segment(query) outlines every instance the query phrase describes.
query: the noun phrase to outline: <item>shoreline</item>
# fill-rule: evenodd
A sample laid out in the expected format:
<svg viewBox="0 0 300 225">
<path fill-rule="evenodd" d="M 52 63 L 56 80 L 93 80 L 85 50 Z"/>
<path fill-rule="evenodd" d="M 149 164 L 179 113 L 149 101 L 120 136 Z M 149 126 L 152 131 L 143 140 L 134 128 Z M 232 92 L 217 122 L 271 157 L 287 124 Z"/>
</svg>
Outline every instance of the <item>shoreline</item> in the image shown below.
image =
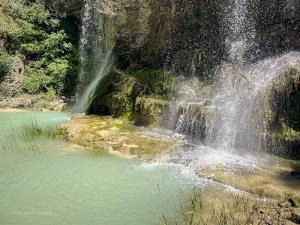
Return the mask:
<svg viewBox="0 0 300 225">
<path fill-rule="evenodd" d="M 25 109 L 17 108 L 0 108 L 0 112 L 30 112 L 34 110 L 27 109 L 23 108 Z"/>
</svg>

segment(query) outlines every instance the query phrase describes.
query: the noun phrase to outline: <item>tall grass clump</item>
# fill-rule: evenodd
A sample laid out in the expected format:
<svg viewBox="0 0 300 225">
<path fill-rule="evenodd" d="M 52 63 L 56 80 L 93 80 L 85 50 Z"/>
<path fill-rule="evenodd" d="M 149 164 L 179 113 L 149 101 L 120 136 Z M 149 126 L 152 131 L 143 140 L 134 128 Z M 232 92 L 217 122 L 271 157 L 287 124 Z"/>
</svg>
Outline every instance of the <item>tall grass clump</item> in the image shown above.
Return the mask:
<svg viewBox="0 0 300 225">
<path fill-rule="evenodd" d="M 267 201 L 264 199 L 254 199 L 248 198 L 242 195 L 231 195 L 226 197 L 224 194 L 216 193 L 208 193 L 195 189 L 183 204 L 182 202 L 180 206 L 180 211 L 176 216 L 175 220 L 172 220 L 164 216 L 160 219 L 158 224 L 165 225 L 251 225 L 265 225 L 269 224 L 276 225 L 287 224 L 287 222 L 291 216 L 291 209 L 285 206 L 282 208 L 277 202 L 271 201 Z"/>
<path fill-rule="evenodd" d="M 26 122 L 20 126 L 19 126 L 17 134 L 18 135 L 22 138 L 26 140 L 31 139 L 38 137 L 47 138 L 55 138 L 59 136 L 59 124 L 61 123 L 39 123 L 35 120 L 31 120 L 27 122 Z"/>
<path fill-rule="evenodd" d="M 3 149 L 8 151 L 9 150 L 19 151 L 25 149 L 29 149 L 33 151 L 40 150 L 37 143 L 37 139 L 51 139 L 58 138 L 60 135 L 59 127 L 62 122 L 42 123 L 32 119 L 28 121 L 22 123 L 17 126 L 12 127 L 9 133 L 6 137 L 3 144 Z"/>
<path fill-rule="evenodd" d="M 180 212 L 175 221 L 168 220 L 165 216 L 162 216 L 159 220 L 158 224 L 165 225 L 207 225 L 207 222 L 200 216 L 204 205 L 203 204 L 203 200 L 200 189 L 196 188 L 195 188 L 189 196 L 185 202 L 180 204 Z"/>
</svg>

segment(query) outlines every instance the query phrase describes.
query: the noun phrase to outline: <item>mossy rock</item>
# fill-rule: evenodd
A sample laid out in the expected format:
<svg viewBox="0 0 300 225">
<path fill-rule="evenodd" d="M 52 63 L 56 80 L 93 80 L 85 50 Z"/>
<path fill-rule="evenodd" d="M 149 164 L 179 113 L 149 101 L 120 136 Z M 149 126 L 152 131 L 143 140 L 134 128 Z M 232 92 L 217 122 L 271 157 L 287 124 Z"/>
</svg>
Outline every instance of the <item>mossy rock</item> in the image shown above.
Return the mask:
<svg viewBox="0 0 300 225">
<path fill-rule="evenodd" d="M 165 71 L 162 69 L 157 69 L 147 68 L 147 69 L 132 71 L 129 72 L 129 75 L 135 78 L 144 88 L 144 93 L 142 94 L 149 95 L 158 95 L 164 97 L 168 97 L 175 91 L 174 80 L 167 71 Z"/>
<path fill-rule="evenodd" d="M 135 105 L 134 120 L 135 124 L 138 125 L 156 125 L 160 123 L 160 119 L 162 115 L 167 109 L 169 105 L 169 102 L 165 100 L 160 99 L 151 97 L 141 96 L 142 97 L 137 97 Z"/>
<path fill-rule="evenodd" d="M 124 73 L 120 71 L 113 71 L 103 79 L 99 84 L 95 92 L 89 111 L 91 113 L 99 114 L 104 115 L 112 115 L 115 117 L 119 117 L 125 114 L 132 113 L 134 110 L 134 105 L 136 96 L 141 92 L 141 88 L 139 84 L 135 80 L 130 78 Z"/>
<path fill-rule="evenodd" d="M 133 121 L 138 125 L 145 125 L 158 124 L 160 117 L 165 109 L 167 108 L 168 103 L 166 99 L 171 92 L 171 79 L 169 74 L 160 69 L 146 69 L 127 73 L 123 71 L 113 71 L 100 82 L 95 92 L 89 112 L 91 113 L 103 115 L 111 115 L 115 117 L 120 117 Z"/>
</svg>

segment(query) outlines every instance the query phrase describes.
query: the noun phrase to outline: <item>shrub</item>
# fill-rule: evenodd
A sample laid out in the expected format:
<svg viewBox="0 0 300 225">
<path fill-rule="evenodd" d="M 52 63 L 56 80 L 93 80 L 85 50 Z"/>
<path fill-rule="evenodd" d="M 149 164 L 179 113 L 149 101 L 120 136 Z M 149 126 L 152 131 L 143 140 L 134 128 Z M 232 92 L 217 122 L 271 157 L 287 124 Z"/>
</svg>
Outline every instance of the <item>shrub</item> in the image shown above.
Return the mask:
<svg viewBox="0 0 300 225">
<path fill-rule="evenodd" d="M 49 102 L 54 100 L 56 97 L 56 91 L 51 87 L 50 87 L 47 92 L 43 95 L 43 99 Z"/>
<path fill-rule="evenodd" d="M 11 36 L 6 46 L 12 52 L 16 53 L 18 52 L 25 56 L 26 61 L 25 68 L 25 75 L 22 84 L 23 90 L 30 94 L 44 92 L 50 88 L 54 88 L 57 94 L 62 94 L 67 91 L 69 93 L 73 90 L 77 79 L 78 69 L 77 65 L 79 60 L 78 39 L 74 38 L 74 33 L 79 31 L 69 27 L 76 26 L 70 22 L 65 22 L 66 18 L 60 17 L 54 12 L 49 11 L 41 0 L 34 0 L 30 1 L 24 0 L 8 0 L 8 4 L 3 7 L 4 12 L 14 20 L 18 27 L 15 35 Z"/>
<path fill-rule="evenodd" d="M 10 72 L 11 66 L 13 60 L 12 56 L 7 53 L 4 49 L 0 48 L 0 79 L 2 79 L 6 74 Z"/>
<path fill-rule="evenodd" d="M 27 68 L 26 68 L 24 76 L 21 83 L 22 87 L 27 93 L 34 94 L 41 92 L 43 90 L 47 90 L 47 85 L 49 82 L 49 78 L 46 74 L 45 70 L 41 68 L 40 64 L 35 62 L 31 62 Z"/>
</svg>

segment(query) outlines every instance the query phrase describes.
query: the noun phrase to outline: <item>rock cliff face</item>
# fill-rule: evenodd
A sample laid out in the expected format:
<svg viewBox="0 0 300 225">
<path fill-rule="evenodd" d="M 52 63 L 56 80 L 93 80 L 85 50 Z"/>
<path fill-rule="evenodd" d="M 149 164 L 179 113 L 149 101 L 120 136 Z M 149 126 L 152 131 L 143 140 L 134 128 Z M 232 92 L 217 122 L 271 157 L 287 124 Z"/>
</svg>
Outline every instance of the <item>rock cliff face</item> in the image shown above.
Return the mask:
<svg viewBox="0 0 300 225">
<path fill-rule="evenodd" d="M 186 75 L 207 74 L 213 66 L 218 64 L 224 54 L 223 41 L 219 23 L 222 16 L 222 8 L 224 1 L 170 0 L 157 1 L 155 0 L 120 0 L 112 1 L 104 0 L 94 1 L 94 6 L 104 17 L 104 29 L 111 29 L 112 24 L 114 27 L 116 42 L 115 48 L 118 55 L 118 62 L 121 69 L 137 69 L 143 67 L 164 67 L 171 69 L 177 73 Z M 83 4 L 81 0 L 68 1 L 48 0 L 48 4 L 53 7 L 58 7 L 60 11 L 68 15 L 75 16 L 80 22 L 81 16 L 80 9 Z M 109 23 L 109 28 L 106 23 Z"/>
<path fill-rule="evenodd" d="M 84 1 L 82 0 L 45 0 L 46 4 L 47 4 L 48 8 L 52 9 L 62 14 L 64 14 L 70 16 L 74 16 L 74 18 L 77 18 L 79 22 L 81 19 L 81 11 L 83 7 Z"/>
<path fill-rule="evenodd" d="M 253 50 L 257 52 L 256 55 L 263 57 L 281 53 L 292 50 L 300 50 L 300 2 L 296 0 L 260 0 L 252 4 L 252 10 L 257 13 L 254 14 L 256 23 L 256 49 Z"/>
<path fill-rule="evenodd" d="M 211 76 L 211 70 L 223 60 L 227 58 L 225 51 L 224 36 L 221 26 L 222 26 L 225 9 L 232 1 L 212 0 L 201 1 L 195 0 L 165 0 L 161 1 L 153 0 L 95 0 L 94 4 L 100 14 L 107 18 L 112 18 L 113 24 L 110 19 L 104 20 L 103 27 L 107 23 L 114 26 L 116 41 L 116 48 L 118 56 L 118 62 L 121 69 L 136 69 L 142 67 L 164 67 L 173 71 L 177 74 L 189 76 L 193 75 L 204 76 Z M 256 42 L 252 54 L 252 60 L 279 53 L 289 50 L 295 50 L 300 49 L 300 6 L 299 1 L 293 0 L 256 0 L 248 3 L 255 20 Z M 48 4 L 67 14 L 76 17 L 80 22 L 83 0 L 48 0 Z"/>
<path fill-rule="evenodd" d="M 228 6 L 232 4 L 232 0 L 207 0 L 203 1 L 193 0 L 164 0 L 160 1 L 154 0 L 94 0 L 94 6 L 103 17 L 103 27 L 106 40 L 113 33 L 115 37 L 115 45 L 118 70 L 133 71 L 146 68 L 163 68 L 170 71 L 173 75 L 196 76 L 206 80 L 213 76 L 213 69 L 223 61 L 227 60 L 224 29 L 224 14 Z M 300 2 L 295 0 L 257 0 L 249 2 L 250 11 L 255 22 L 255 43 L 249 55 L 249 59 L 253 61 L 272 55 L 276 55 L 289 50 L 300 50 Z M 47 0 L 50 6 L 58 8 L 65 13 L 76 18 L 80 23 L 82 11 L 83 0 Z M 123 108 L 133 108 L 132 103 L 128 104 L 122 100 Z M 107 96 L 117 96 L 116 93 L 107 93 Z M 99 102 L 94 104 L 94 109 L 97 105 Z"/>
</svg>

